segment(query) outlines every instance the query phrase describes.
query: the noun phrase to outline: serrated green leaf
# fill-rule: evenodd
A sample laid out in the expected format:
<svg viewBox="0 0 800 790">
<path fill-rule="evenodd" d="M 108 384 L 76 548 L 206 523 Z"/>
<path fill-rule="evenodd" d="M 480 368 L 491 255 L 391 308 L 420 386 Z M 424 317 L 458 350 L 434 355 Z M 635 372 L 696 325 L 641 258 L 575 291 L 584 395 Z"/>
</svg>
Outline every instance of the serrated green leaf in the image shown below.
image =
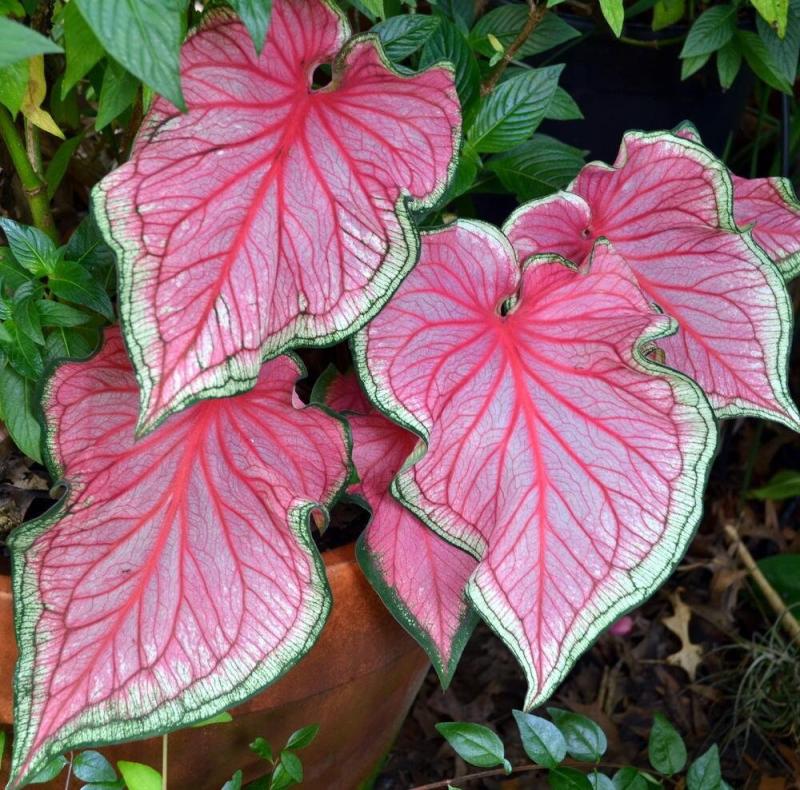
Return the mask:
<svg viewBox="0 0 800 790">
<path fill-rule="evenodd" d="M 683 739 L 671 723 L 661 713 L 655 713 L 654 719 L 648 742 L 648 754 L 650 762 L 653 768 L 663 774 L 670 776 L 682 770 L 686 764 L 687 752 Z"/>
<path fill-rule="evenodd" d="M 465 722 L 449 722 L 436 724 L 436 729 L 447 741 L 460 757 L 470 764 L 479 767 L 490 768 L 500 765 L 510 768 L 505 760 L 503 743 L 497 735 L 490 729 L 482 725 Z"/>
<path fill-rule="evenodd" d="M 421 52 L 419 66 L 425 68 L 441 61 L 448 61 L 454 65 L 456 86 L 462 106 L 466 106 L 477 94 L 480 86 L 480 74 L 477 62 L 464 36 L 453 23 L 446 19 L 442 18 L 438 27 L 433 32 L 424 45 Z"/>
<path fill-rule="evenodd" d="M 298 749 L 307 747 L 316 737 L 320 728 L 319 724 L 313 724 L 302 728 L 292 733 L 287 741 L 286 748 L 291 749 Z"/>
<path fill-rule="evenodd" d="M 417 14 L 413 15 L 402 14 L 390 18 L 373 27 L 370 32 L 377 34 L 380 38 L 386 55 L 395 62 L 401 61 L 421 48 L 442 23 L 440 17 Z"/>
<path fill-rule="evenodd" d="M 787 26 L 785 36 L 781 39 L 770 25 L 759 16 L 756 20 L 758 34 L 769 56 L 769 60 L 777 76 L 788 84 L 793 84 L 797 78 L 798 64 L 800 57 L 800 0 L 790 0 L 788 6 Z"/>
<path fill-rule="evenodd" d="M 42 332 L 42 326 L 38 310 L 37 300 L 34 296 L 22 300 L 15 306 L 13 315 L 19 329 L 28 338 L 38 345 L 44 345 L 45 341 Z"/>
<path fill-rule="evenodd" d="M 443 15 L 448 19 L 453 22 L 462 33 L 466 33 L 472 25 L 475 17 L 475 5 L 474 0 L 432 0 L 431 4 L 435 11 Z"/>
<path fill-rule="evenodd" d="M 740 69 L 742 61 L 742 55 L 735 38 L 729 42 L 716 53 L 716 61 L 718 74 L 721 87 L 726 90 L 731 87 Z"/>
<path fill-rule="evenodd" d="M 493 36 L 506 48 L 516 39 L 527 20 L 529 12 L 527 5 L 517 4 L 507 4 L 493 9 L 480 18 L 469 33 L 469 41 L 473 49 L 489 57 L 494 50 L 489 40 L 489 35 Z M 570 40 L 580 36 L 579 32 L 554 13 L 548 12 L 543 17 L 532 33 L 516 53 L 516 58 L 521 59 L 544 52 Z"/>
<path fill-rule="evenodd" d="M 39 229 L 31 226 L 23 225 L 7 218 L 0 218 L 0 226 L 5 234 L 11 251 L 17 263 L 36 276 L 44 276 L 53 270 L 57 260 L 57 249 L 55 243 Z"/>
<path fill-rule="evenodd" d="M 139 83 L 136 77 L 115 61 L 109 60 L 104 73 L 95 122 L 95 129 L 101 130 L 133 104 Z"/>
<path fill-rule="evenodd" d="M 97 783 L 113 783 L 117 781 L 117 774 L 110 762 L 98 751 L 83 751 L 76 755 L 73 761 L 73 773 L 76 778 L 84 782 Z"/>
<path fill-rule="evenodd" d="M 602 729 L 594 721 L 583 715 L 556 708 L 547 708 L 548 712 L 566 739 L 568 753 L 575 759 L 586 762 L 595 762 L 604 754 L 607 748 L 607 739 Z"/>
<path fill-rule="evenodd" d="M 52 41 L 29 28 L 5 17 L 0 17 L 0 67 L 6 66 L 31 57 L 41 54 L 62 53 L 64 51 Z"/>
<path fill-rule="evenodd" d="M 715 743 L 707 751 L 691 764 L 687 772 L 686 781 L 687 790 L 721 790 L 722 779 L 718 748 Z"/>
<path fill-rule="evenodd" d="M 560 730 L 550 721 L 515 709 L 513 715 L 518 727 L 523 747 L 526 753 L 534 763 L 549 768 L 554 768 L 566 758 L 567 749 L 566 742 Z"/>
<path fill-rule="evenodd" d="M 619 38 L 621 34 L 624 21 L 624 13 L 623 0 L 600 0 L 600 6 L 604 17 L 615 36 Z"/>
<path fill-rule="evenodd" d="M 558 767 L 560 768 L 551 769 L 548 774 L 548 785 L 553 790 L 591 790 L 592 786 L 585 775 L 576 769 L 568 767 Z"/>
<path fill-rule="evenodd" d="M 60 298 L 65 300 L 91 309 L 110 320 L 114 319 L 113 308 L 107 293 L 92 277 L 90 273 L 81 265 L 70 261 L 59 261 L 48 280 L 48 284 L 53 293 Z"/>
<path fill-rule="evenodd" d="M 97 38 L 83 17 L 75 2 L 69 2 L 64 7 L 62 18 L 66 51 L 66 68 L 61 86 L 61 96 L 65 97 L 78 82 L 101 60 L 105 53 L 103 46 Z"/>
<path fill-rule="evenodd" d="M 681 20 L 685 13 L 685 8 L 686 0 L 656 0 L 653 10 L 652 30 L 658 31 L 675 24 Z"/>
<path fill-rule="evenodd" d="M 167 98 L 182 111 L 186 109 L 180 86 L 179 63 L 179 54 L 184 25 L 185 3 L 180 0 L 102 0 L 74 0 L 94 33 L 107 51 L 127 70 Z"/>
<path fill-rule="evenodd" d="M 711 56 L 711 52 L 703 55 L 687 57 L 681 60 L 681 80 L 684 80 L 698 71 L 707 63 Z"/>
<path fill-rule="evenodd" d="M 492 157 L 487 164 L 487 169 L 496 174 L 503 186 L 515 195 L 520 202 L 548 195 L 567 186 L 585 163 L 583 154 L 580 150 L 545 135 L 536 135 L 531 139 L 508 151 Z"/>
<path fill-rule="evenodd" d="M 478 153 L 489 153 L 506 151 L 529 138 L 544 118 L 553 98 L 563 66 L 559 65 L 527 71 L 499 84 L 483 102 L 468 132 L 468 139 Z"/>
<path fill-rule="evenodd" d="M 28 336 L 18 325 L 14 320 L 6 320 L 2 326 L 4 334 L 9 338 L 4 345 L 10 364 L 21 376 L 37 381 L 43 373 L 43 363 L 42 356 L 35 341 Z"/>
<path fill-rule="evenodd" d="M 550 104 L 545 114 L 546 119 L 563 121 L 574 120 L 580 120 L 584 117 L 578 105 L 566 90 L 559 86 L 557 87 Z"/>
<path fill-rule="evenodd" d="M 256 52 L 260 54 L 264 46 L 272 11 L 272 0 L 228 0 L 237 13 L 250 34 Z"/>
<path fill-rule="evenodd" d="M 789 4 L 788 0 L 751 0 L 752 5 L 756 8 L 760 17 L 770 25 L 776 32 L 779 38 L 783 39 L 786 35 L 788 19 Z"/>
<path fill-rule="evenodd" d="M 5 246 L 0 246 L 0 281 L 7 287 L 15 290 L 21 285 L 31 279 L 32 275 L 17 263 L 12 254 L 9 247 Z"/>
<path fill-rule="evenodd" d="M 45 169 L 45 180 L 47 184 L 47 193 L 48 199 L 52 199 L 62 180 L 67 170 L 70 161 L 75 152 L 83 139 L 83 133 L 82 133 L 61 143 Z"/>
<path fill-rule="evenodd" d="M 7 366 L 0 369 L 0 411 L 4 416 L 4 423 L 13 441 L 24 454 L 38 462 L 42 463 L 41 448 L 41 428 L 36 416 L 34 399 L 35 395 L 35 384 Z"/>
<path fill-rule="evenodd" d="M 71 359 L 82 359 L 88 357 L 97 347 L 99 340 L 99 331 L 94 328 L 73 328 L 57 327 L 47 335 L 45 348 L 48 361 Z"/>
<path fill-rule="evenodd" d="M 140 763 L 125 761 L 118 761 L 117 766 L 127 786 L 128 790 L 162 790 L 162 778 L 160 773 L 152 767 Z"/>
<path fill-rule="evenodd" d="M 739 29 L 736 33 L 736 38 L 739 48 L 752 71 L 769 86 L 789 95 L 793 93 L 793 85 L 785 80 L 780 73 L 781 69 L 773 62 L 769 51 L 757 34 L 749 31 Z"/>
<path fill-rule="evenodd" d="M 713 6 L 701 14 L 694 23 L 691 28 L 679 56 L 683 59 L 711 54 L 721 48 L 732 39 L 736 32 L 736 9 L 734 5 L 722 4 L 724 5 Z"/>
<path fill-rule="evenodd" d="M 0 67 L 0 101 L 11 113 L 15 118 L 21 107 L 27 90 L 29 75 L 27 59 Z"/>
</svg>

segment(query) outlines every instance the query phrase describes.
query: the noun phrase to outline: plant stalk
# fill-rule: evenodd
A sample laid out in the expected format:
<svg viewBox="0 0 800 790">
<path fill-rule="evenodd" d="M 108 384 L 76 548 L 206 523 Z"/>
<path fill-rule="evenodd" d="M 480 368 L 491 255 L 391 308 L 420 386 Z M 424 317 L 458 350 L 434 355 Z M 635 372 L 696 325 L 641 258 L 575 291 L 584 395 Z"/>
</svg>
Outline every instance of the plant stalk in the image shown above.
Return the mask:
<svg viewBox="0 0 800 790">
<path fill-rule="evenodd" d="M 492 92 L 506 68 L 514 58 L 518 50 L 522 47 L 541 21 L 547 10 L 546 3 L 537 4 L 534 0 L 529 0 L 529 13 L 524 25 L 515 39 L 506 49 L 501 59 L 489 73 L 481 86 L 481 96 L 486 96 Z"/>
<path fill-rule="evenodd" d="M 48 200 L 46 183 L 29 158 L 28 153 L 17 128 L 6 108 L 0 106 L 0 136 L 8 151 L 22 186 L 34 225 L 57 243 L 59 239 Z M 38 150 L 38 140 L 31 136 L 31 143 L 36 142 L 36 150 Z"/>
<path fill-rule="evenodd" d="M 725 524 L 724 529 L 725 535 L 736 552 L 738 558 L 762 593 L 770 606 L 778 617 L 781 625 L 786 633 L 795 644 L 800 648 L 800 624 L 785 604 L 782 598 L 766 578 L 760 569 L 747 548 L 742 541 L 735 527 L 731 524 Z"/>
<path fill-rule="evenodd" d="M 168 790 L 168 734 L 164 734 L 162 737 L 162 790 Z"/>
</svg>

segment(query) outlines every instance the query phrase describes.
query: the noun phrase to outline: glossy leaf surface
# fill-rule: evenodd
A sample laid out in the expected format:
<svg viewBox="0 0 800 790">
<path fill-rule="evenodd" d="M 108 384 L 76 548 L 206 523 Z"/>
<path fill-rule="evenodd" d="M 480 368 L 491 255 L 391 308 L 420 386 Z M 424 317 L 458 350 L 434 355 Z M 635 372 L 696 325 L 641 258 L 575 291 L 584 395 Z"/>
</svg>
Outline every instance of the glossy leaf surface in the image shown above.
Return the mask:
<svg viewBox="0 0 800 790">
<path fill-rule="evenodd" d="M 234 394 L 254 384 L 262 359 L 299 344 L 325 344 L 341 338 L 369 320 L 416 261 L 417 239 L 408 210 L 435 202 L 448 180 L 460 134 L 460 111 L 450 68 L 440 64 L 418 75 L 399 75 L 386 61 L 376 36 L 358 36 L 341 49 L 349 34 L 346 19 L 322 0 L 279 0 L 274 4 L 267 40 L 259 57 L 242 23 L 218 12 L 182 47 L 182 85 L 189 112 L 181 115 L 164 99 L 157 99 L 139 134 L 131 160 L 99 183 L 94 198 L 99 223 L 119 257 L 121 318 L 142 390 L 141 428 L 146 429 L 198 397 Z M 324 89 L 313 86 L 315 68 L 332 62 L 333 79 Z"/>
<path fill-rule="evenodd" d="M 624 611 L 643 600 L 663 581 L 685 549 L 699 516 L 701 490 L 716 437 L 708 402 L 693 382 L 652 362 L 647 355 L 654 340 L 674 330 L 674 322 L 651 309 L 623 260 L 601 246 L 588 270 L 576 271 L 561 259 L 536 259 L 521 270 L 507 239 L 487 225 L 463 222 L 423 236 L 422 258 L 387 306 L 353 341 L 360 376 L 371 397 L 392 419 L 411 428 L 426 440 L 395 480 L 393 492 L 431 527 L 481 560 L 466 589 L 470 602 L 508 644 L 524 668 L 529 682 L 528 709 L 549 696 L 583 649 Z"/>
<path fill-rule="evenodd" d="M 447 542 L 421 522 L 390 494 L 390 483 L 419 442 L 415 435 L 390 421 L 367 402 L 355 377 L 352 373 L 335 377 L 328 386 L 326 401 L 330 407 L 345 414 L 351 429 L 353 444 L 353 462 L 360 481 L 347 490 L 364 499 L 372 511 L 372 518 L 358 544 L 358 559 L 367 576 L 384 602 L 397 619 L 420 643 L 430 657 L 444 686 L 448 685 L 464 647 L 475 625 L 475 616 L 464 597 L 465 586 L 477 563 L 472 556 Z"/>
<path fill-rule="evenodd" d="M 20 649 L 15 702 L 14 782 L 29 778 L 50 756 L 80 745 L 137 738 L 209 718 L 271 683 L 310 648 L 326 618 L 330 603 L 322 564 L 309 533 L 310 511 L 325 508 L 346 482 L 349 463 L 343 423 L 313 407 L 301 407 L 292 387 L 301 370 L 293 359 L 283 356 L 267 363 L 254 389 L 243 396 L 205 401 L 176 416 L 142 440 L 133 441 L 138 402 L 136 382 L 118 330 L 110 330 L 102 350 L 89 361 L 59 366 L 46 387 L 44 402 L 53 479 L 65 479 L 70 491 L 52 511 L 18 529 L 12 537 L 15 614 Z"/>
<path fill-rule="evenodd" d="M 633 269 L 646 296 L 679 322 L 680 332 L 662 341 L 668 364 L 691 376 L 703 387 L 720 417 L 747 415 L 767 417 L 797 428 L 799 417 L 789 395 L 786 371 L 791 331 L 791 304 L 780 274 L 749 234 L 739 232 L 730 210 L 733 200 L 731 181 L 723 164 L 699 145 L 668 133 L 627 133 L 613 168 L 597 163 L 586 165 L 566 193 L 524 205 L 514 213 L 504 227 L 521 259 L 535 253 L 556 252 L 577 262 L 584 260 L 596 239 L 605 236 Z"/>
</svg>

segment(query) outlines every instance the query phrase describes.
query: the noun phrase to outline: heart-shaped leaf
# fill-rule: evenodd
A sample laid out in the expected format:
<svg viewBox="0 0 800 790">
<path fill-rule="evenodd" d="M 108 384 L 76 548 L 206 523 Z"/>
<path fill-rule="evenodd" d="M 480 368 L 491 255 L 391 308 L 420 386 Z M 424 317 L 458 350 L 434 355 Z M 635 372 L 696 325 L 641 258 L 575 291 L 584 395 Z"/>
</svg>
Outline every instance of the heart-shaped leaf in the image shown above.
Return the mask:
<svg viewBox="0 0 800 790">
<path fill-rule="evenodd" d="M 382 312 L 353 340 L 359 374 L 370 396 L 390 417 L 424 437 L 428 451 L 415 454 L 393 483 L 394 494 L 434 529 L 481 560 L 467 586 L 467 598 L 510 647 L 525 669 L 529 684 L 527 709 L 547 698 L 583 650 L 623 612 L 645 599 L 669 574 L 688 543 L 700 514 L 702 486 L 715 444 L 716 433 L 710 407 L 695 383 L 651 360 L 653 341 L 675 329 L 673 320 L 652 310 L 623 261 L 601 244 L 588 270 L 576 271 L 562 259 L 533 259 L 522 272 L 508 240 L 493 228 L 479 223 L 459 222 L 424 236 L 420 261 Z"/>
<path fill-rule="evenodd" d="M 309 534 L 309 513 L 327 507 L 349 476 L 344 425 L 315 407 L 302 408 L 292 388 L 300 372 L 298 363 L 285 355 L 267 363 L 254 389 L 240 397 L 205 401 L 174 417 L 143 440 L 133 441 L 138 402 L 136 382 L 118 330 L 110 330 L 101 351 L 88 362 L 61 365 L 49 380 L 44 397 L 47 443 L 54 479 L 65 479 L 70 491 L 52 511 L 18 529 L 11 538 L 15 611 L 20 651 L 16 685 L 13 787 L 26 780 L 52 756 L 78 745 L 136 738 L 203 720 L 233 706 L 273 681 L 309 649 L 324 623 L 330 604 L 322 563 Z"/>
<path fill-rule="evenodd" d="M 791 331 L 791 305 L 783 280 L 775 267 L 748 233 L 739 232 L 731 212 L 733 201 L 730 178 L 723 164 L 698 144 L 669 133 L 626 133 L 614 167 L 597 163 L 586 165 L 569 188 L 570 193 L 527 203 L 514 213 L 504 227 L 521 260 L 535 253 L 554 252 L 578 262 L 584 260 L 596 238 L 606 237 L 634 270 L 643 292 L 679 323 L 681 331 L 661 342 L 668 364 L 694 378 L 706 392 L 720 417 L 751 415 L 775 419 L 797 429 L 800 418 L 789 394 L 786 373 Z"/>
<path fill-rule="evenodd" d="M 326 344 L 348 335 L 377 312 L 415 262 L 418 243 L 408 210 L 432 204 L 443 193 L 460 139 L 460 111 L 450 67 L 440 64 L 418 75 L 398 74 L 383 55 L 377 35 L 357 36 L 339 51 L 349 34 L 346 20 L 324 0 L 276 0 L 263 53 L 257 56 L 244 26 L 231 16 L 218 12 L 185 44 L 182 54 L 182 85 L 189 112 L 181 115 L 166 100 L 158 99 L 142 125 L 131 160 L 104 179 L 93 194 L 99 224 L 119 257 L 121 319 L 142 390 L 141 428 L 148 428 L 195 398 L 233 394 L 254 384 L 262 361 L 298 344 Z M 332 81 L 322 89 L 312 85 L 316 66 L 332 62 Z"/>
<path fill-rule="evenodd" d="M 389 609 L 428 653 L 444 687 L 448 685 L 464 648 L 476 622 L 476 615 L 464 598 L 466 583 L 477 564 L 472 556 L 448 543 L 422 523 L 390 495 L 390 482 L 419 442 L 416 436 L 387 419 L 366 401 L 355 375 L 336 375 L 327 385 L 324 399 L 330 407 L 345 414 L 350 425 L 353 443 L 353 462 L 360 481 L 347 490 L 364 501 L 373 514 L 370 523 L 358 542 L 357 555 L 364 572 Z"/>
</svg>

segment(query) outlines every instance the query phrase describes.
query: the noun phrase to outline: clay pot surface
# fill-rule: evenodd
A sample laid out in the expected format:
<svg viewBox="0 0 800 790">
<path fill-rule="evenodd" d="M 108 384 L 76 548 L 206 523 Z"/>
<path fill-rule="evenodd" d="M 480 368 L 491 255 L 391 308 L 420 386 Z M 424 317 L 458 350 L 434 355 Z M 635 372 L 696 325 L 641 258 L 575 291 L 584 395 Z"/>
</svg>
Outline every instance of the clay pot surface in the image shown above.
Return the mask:
<svg viewBox="0 0 800 790">
<path fill-rule="evenodd" d="M 321 728 L 314 743 L 299 753 L 304 767 L 304 788 L 326 790 L 353 790 L 370 777 L 387 752 L 418 691 L 429 665 L 426 655 L 384 607 L 355 562 L 353 545 L 323 553 L 333 598 L 333 609 L 317 643 L 295 667 L 268 689 L 230 711 L 234 719 L 230 723 L 178 731 L 169 735 L 168 779 L 171 790 L 217 790 L 241 767 L 247 782 L 263 774 L 265 765 L 247 747 L 256 736 L 266 737 L 276 753 L 295 729 L 317 723 Z M 9 732 L 12 719 L 12 682 L 16 652 L 9 576 L 0 576 L 0 726 Z M 161 737 L 99 749 L 113 762 L 121 759 L 145 763 L 161 770 Z M 64 775 L 48 785 L 32 785 L 43 790 L 64 789 Z M 0 771 L 0 787 L 8 780 L 8 753 Z"/>
</svg>

